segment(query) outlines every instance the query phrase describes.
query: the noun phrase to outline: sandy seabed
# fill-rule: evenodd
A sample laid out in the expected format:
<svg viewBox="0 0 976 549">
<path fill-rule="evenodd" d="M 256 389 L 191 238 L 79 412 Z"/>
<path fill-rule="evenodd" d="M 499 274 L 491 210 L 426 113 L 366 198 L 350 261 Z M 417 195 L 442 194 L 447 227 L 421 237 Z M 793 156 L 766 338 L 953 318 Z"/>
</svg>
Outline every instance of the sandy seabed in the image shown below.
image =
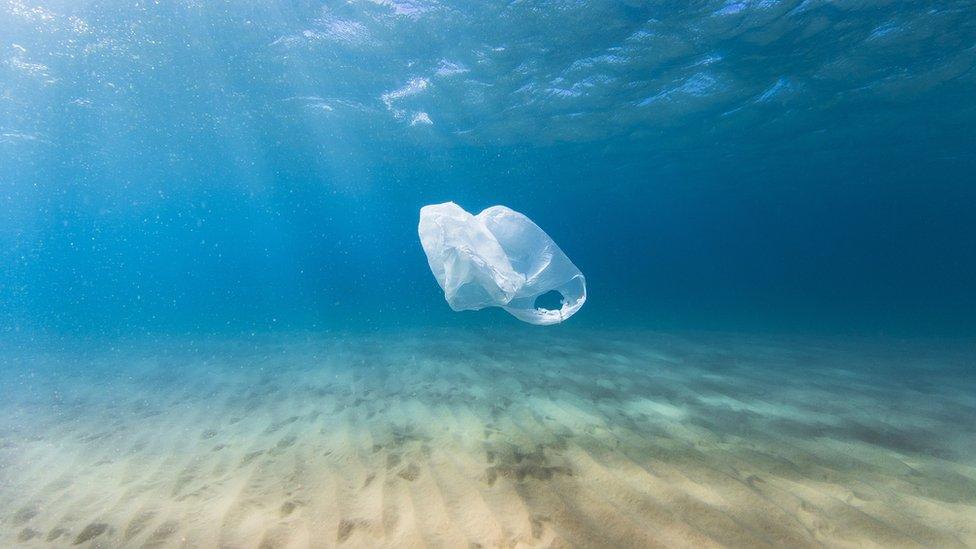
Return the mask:
<svg viewBox="0 0 976 549">
<path fill-rule="evenodd" d="M 234 339 L 171 339 L 64 345 L 59 351 L 4 348 L 0 398 L 0 547 L 656 547 L 871 547 L 976 547 L 976 362 L 963 345 L 787 339 L 722 335 L 669 335 L 636 331 L 596 333 L 560 330 L 440 331 L 363 335 L 295 334 Z"/>
</svg>

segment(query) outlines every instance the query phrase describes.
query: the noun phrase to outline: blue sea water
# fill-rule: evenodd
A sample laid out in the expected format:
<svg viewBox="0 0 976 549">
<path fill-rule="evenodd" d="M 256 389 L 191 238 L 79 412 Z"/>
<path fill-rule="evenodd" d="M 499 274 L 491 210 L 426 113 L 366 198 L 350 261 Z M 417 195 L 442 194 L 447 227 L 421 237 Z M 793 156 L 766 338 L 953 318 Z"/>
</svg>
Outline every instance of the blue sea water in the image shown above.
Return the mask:
<svg viewBox="0 0 976 549">
<path fill-rule="evenodd" d="M 0 350 L 0 410 L 0 543 L 175 546 L 178 532 L 190 546 L 414 545 L 702 545 L 976 545 L 975 423 L 976 323 L 976 3 L 970 0 L 515 1 L 357 0 L 328 2 L 3 0 L 0 4 Z M 524 213 L 547 232 L 587 277 L 588 301 L 564 326 L 526 326 L 498 309 L 454 313 L 433 278 L 416 234 L 420 207 L 448 200 L 474 212 L 499 203 Z M 364 490 L 385 470 L 386 507 L 373 513 L 369 497 L 344 492 L 334 478 L 356 478 Z M 302 496 L 275 492 L 288 462 L 304 460 L 325 473 L 287 472 L 306 481 Z M 784 509 L 796 525 L 762 537 L 763 520 L 746 509 Z M 493 526 L 424 505 L 467 509 L 475 485 Z M 434 528 L 396 504 L 410 493 L 417 515 L 450 516 Z M 830 498 L 839 498 L 876 522 L 850 519 Z M 617 485 L 600 501 L 587 482 Z M 253 483 L 227 508 L 220 499 L 249 482 Z M 832 489 L 803 484 L 827 471 Z M 220 528 L 193 523 L 212 509 Z M 667 536 L 632 527 L 641 521 L 657 524 Z M 136 491 L 111 476 L 158 488 Z M 144 509 L 129 517 L 110 501 Z"/>
<path fill-rule="evenodd" d="M 974 185 L 976 25 L 971 2 L 899 3 L 880 1 L 693 2 L 679 7 L 655 2 L 523 2 L 456 5 L 432 2 L 255 3 L 251 2 L 13 2 L 2 9 L 0 148 L 2 290 L 4 329 L 136 330 L 363 325 L 382 326 L 509 321 L 491 313 L 455 315 L 446 310 L 424 264 L 415 231 L 419 207 L 451 199 L 472 211 L 500 203 L 525 213 L 551 234 L 588 276 L 592 297 L 578 323 L 640 322 L 662 327 L 973 334 L 976 299 L 976 192 Z"/>
</svg>

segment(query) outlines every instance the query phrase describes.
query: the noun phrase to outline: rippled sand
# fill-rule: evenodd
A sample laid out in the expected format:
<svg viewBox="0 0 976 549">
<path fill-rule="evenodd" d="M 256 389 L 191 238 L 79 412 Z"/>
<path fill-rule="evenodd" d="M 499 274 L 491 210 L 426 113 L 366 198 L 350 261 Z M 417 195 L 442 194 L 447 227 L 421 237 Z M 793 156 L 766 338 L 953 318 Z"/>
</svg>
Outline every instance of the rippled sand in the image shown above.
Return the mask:
<svg viewBox="0 0 976 549">
<path fill-rule="evenodd" d="M 899 343 L 782 340 L 710 335 L 671 336 L 649 333 L 591 333 L 562 329 L 497 332 L 453 331 L 365 336 L 293 335 L 273 338 L 141 341 L 107 346 L 81 342 L 56 353 L 5 349 L 0 394 L 0 546 L 187 547 L 391 547 L 914 546 L 976 546 L 976 367 L 967 350 Z"/>
</svg>

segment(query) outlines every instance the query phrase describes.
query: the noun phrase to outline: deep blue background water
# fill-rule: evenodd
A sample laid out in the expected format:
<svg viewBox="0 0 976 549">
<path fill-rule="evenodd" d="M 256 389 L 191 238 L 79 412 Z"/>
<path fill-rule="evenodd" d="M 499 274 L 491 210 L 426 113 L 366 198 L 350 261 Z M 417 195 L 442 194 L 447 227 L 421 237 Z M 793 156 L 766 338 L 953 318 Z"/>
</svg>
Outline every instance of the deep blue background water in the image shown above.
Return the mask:
<svg viewBox="0 0 976 549">
<path fill-rule="evenodd" d="M 525 213 L 546 230 L 588 277 L 589 302 L 571 322 L 585 326 L 644 325 L 658 328 L 956 335 L 976 334 L 976 100 L 976 2 L 796 1 L 728 2 L 520 2 L 467 5 L 426 2 L 248 3 L 15 2 L 0 6 L 0 317 L 3 331 L 91 333 L 513 324 L 501 311 L 451 313 L 426 265 L 415 233 L 419 207 L 451 199 L 472 212 L 500 203 Z"/>
</svg>

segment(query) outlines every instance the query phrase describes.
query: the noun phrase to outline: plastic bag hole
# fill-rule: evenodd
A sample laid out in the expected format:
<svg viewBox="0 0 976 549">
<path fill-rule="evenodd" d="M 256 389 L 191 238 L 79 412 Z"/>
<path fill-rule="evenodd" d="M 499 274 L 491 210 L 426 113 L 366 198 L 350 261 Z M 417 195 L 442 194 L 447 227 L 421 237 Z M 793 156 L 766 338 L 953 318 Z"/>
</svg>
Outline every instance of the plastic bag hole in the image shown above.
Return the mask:
<svg viewBox="0 0 976 549">
<path fill-rule="evenodd" d="M 551 290 L 542 294 L 541 294 L 535 299 L 534 306 L 535 308 L 545 310 L 558 310 L 562 308 L 564 300 L 563 294 L 555 290 Z"/>
</svg>

